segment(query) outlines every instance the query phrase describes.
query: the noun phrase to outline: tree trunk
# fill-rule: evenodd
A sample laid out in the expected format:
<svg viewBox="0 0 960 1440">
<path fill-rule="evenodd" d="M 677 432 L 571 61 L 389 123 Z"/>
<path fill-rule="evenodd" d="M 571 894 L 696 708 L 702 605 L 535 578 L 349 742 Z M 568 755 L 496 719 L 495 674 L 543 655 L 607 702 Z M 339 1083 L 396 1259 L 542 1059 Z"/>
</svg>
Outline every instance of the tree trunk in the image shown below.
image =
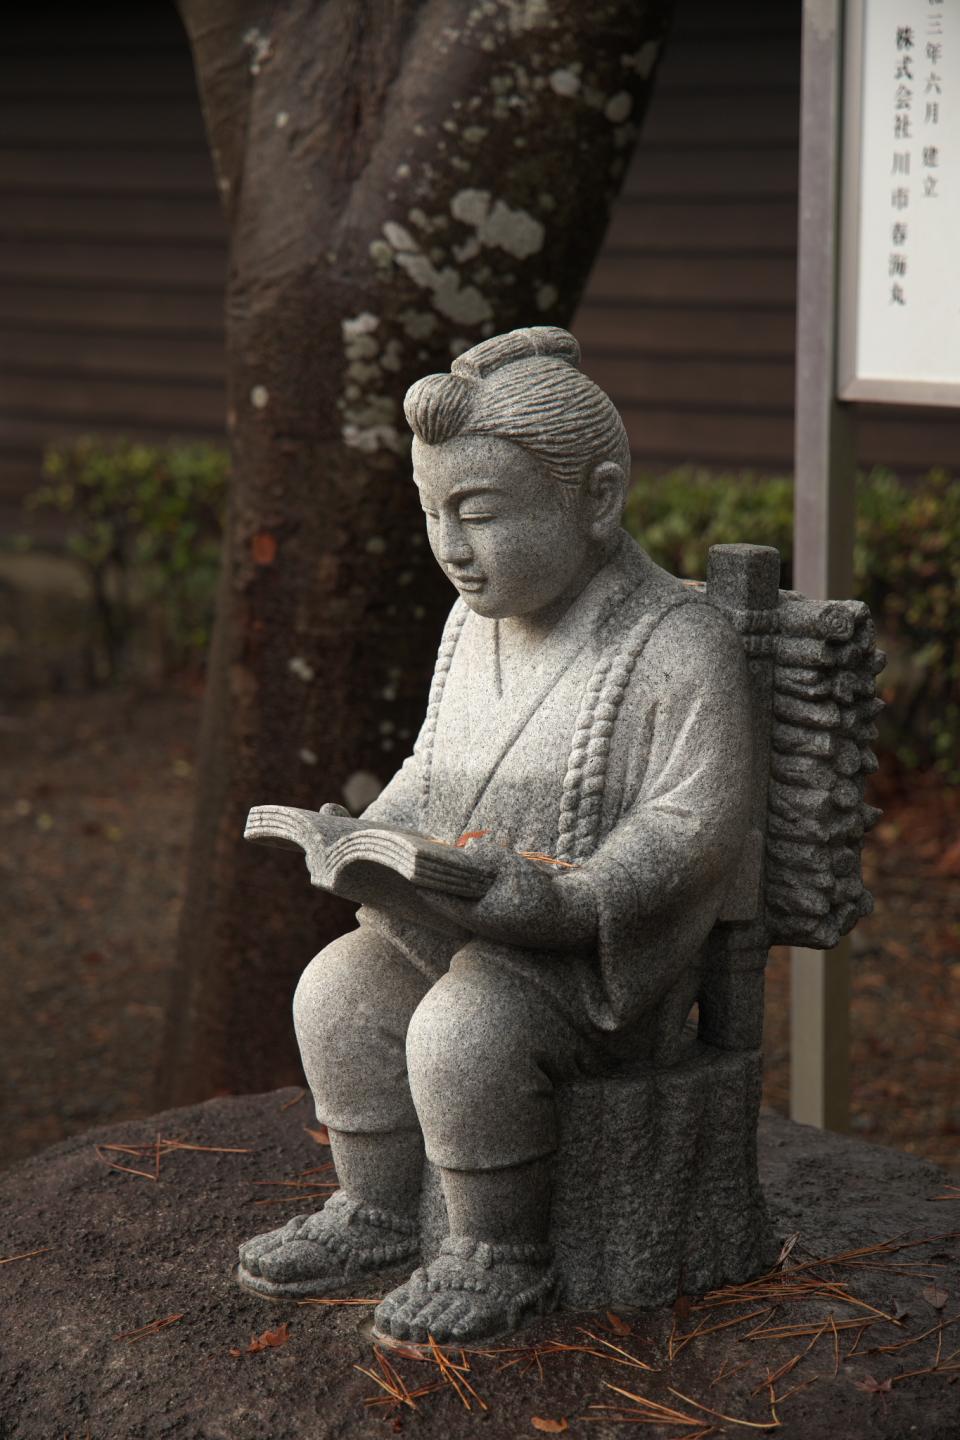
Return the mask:
<svg viewBox="0 0 960 1440">
<path fill-rule="evenodd" d="M 483 337 L 519 325 L 569 322 L 598 249 L 639 128 L 673 0 L 290 0 L 265 7 L 247 0 L 181 0 L 231 239 L 227 297 L 228 415 L 233 485 L 202 732 L 195 830 L 161 1079 L 164 1103 L 279 1085 L 300 1076 L 289 1008 L 297 976 L 315 952 L 352 923 L 349 906 L 310 890 L 303 867 L 291 856 L 245 845 L 241 836 L 249 806 L 266 802 L 311 807 L 332 799 L 361 808 L 408 754 L 421 720 L 439 631 L 453 595 L 426 547 L 401 407 L 406 386 Z"/>
</svg>

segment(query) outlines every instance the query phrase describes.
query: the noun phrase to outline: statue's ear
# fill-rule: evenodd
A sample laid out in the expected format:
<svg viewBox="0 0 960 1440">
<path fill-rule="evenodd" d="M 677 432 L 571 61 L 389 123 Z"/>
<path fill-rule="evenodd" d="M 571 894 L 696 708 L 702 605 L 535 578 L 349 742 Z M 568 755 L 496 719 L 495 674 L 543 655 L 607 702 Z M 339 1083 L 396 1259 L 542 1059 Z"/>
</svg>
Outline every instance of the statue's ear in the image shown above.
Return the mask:
<svg viewBox="0 0 960 1440">
<path fill-rule="evenodd" d="M 619 525 L 626 498 L 626 476 L 621 466 L 611 461 L 605 461 L 594 467 L 589 478 L 587 489 L 591 502 L 591 531 L 596 539 L 607 539 Z"/>
</svg>

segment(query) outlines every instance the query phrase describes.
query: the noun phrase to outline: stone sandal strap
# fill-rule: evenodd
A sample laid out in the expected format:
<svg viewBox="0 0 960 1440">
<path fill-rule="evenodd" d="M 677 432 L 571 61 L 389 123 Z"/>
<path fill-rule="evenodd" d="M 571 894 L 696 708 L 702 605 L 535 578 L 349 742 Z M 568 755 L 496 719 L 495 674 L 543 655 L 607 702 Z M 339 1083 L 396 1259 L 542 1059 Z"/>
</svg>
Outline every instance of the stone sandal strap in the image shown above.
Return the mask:
<svg viewBox="0 0 960 1440">
<path fill-rule="evenodd" d="M 525 1264 L 548 1265 L 553 1259 L 552 1246 L 530 1242 L 510 1243 L 494 1242 L 463 1236 L 448 1236 L 441 1244 L 440 1255 L 446 1255 L 471 1262 L 486 1270 L 498 1264 Z"/>
<path fill-rule="evenodd" d="M 419 1221 L 402 1216 L 393 1212 L 364 1204 L 347 1196 L 343 1191 L 337 1191 L 327 1201 L 322 1212 L 342 1213 L 345 1224 L 350 1226 L 356 1223 L 414 1239 L 419 1239 Z"/>
</svg>

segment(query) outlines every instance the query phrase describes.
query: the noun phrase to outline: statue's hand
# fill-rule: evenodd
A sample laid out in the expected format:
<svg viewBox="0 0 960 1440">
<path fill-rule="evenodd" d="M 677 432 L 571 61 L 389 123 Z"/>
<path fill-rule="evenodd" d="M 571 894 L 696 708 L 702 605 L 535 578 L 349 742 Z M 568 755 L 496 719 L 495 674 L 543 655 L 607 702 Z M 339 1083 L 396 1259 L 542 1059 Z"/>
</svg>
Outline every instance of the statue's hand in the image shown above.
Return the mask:
<svg viewBox="0 0 960 1440">
<path fill-rule="evenodd" d="M 441 914 L 480 937 L 529 948 L 577 950 L 590 947 L 596 938 L 597 924 L 595 900 L 589 878 L 575 870 L 561 870 L 522 858 L 519 854 L 503 849 L 496 841 L 487 839 L 471 841 L 468 849 L 484 867 L 497 872 L 489 890 L 478 900 L 464 900 L 419 888 L 420 899 L 435 913 Z"/>
<path fill-rule="evenodd" d="M 335 802 L 327 802 L 320 806 L 318 813 L 331 816 L 338 816 L 350 818 L 351 813 L 347 808 Z"/>
</svg>

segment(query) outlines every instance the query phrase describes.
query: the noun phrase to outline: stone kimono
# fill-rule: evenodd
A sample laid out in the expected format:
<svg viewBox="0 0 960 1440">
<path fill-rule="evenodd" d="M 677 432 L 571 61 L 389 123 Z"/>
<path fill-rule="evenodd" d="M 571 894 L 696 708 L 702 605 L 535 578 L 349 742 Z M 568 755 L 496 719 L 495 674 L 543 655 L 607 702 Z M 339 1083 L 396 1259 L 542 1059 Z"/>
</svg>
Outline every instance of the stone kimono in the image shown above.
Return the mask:
<svg viewBox="0 0 960 1440">
<path fill-rule="evenodd" d="M 398 1045 L 412 1015 L 407 1045 L 416 1109 L 430 1159 L 449 1169 L 501 1168 L 550 1151 L 552 1140 L 549 1088 L 539 1081 L 532 1096 L 518 1082 L 515 1055 L 504 1072 L 492 1052 L 506 1039 L 489 1012 L 493 996 L 510 996 L 514 1029 L 521 1012 L 530 1016 L 529 1046 L 541 1047 L 548 1031 L 554 1040 L 543 1066 L 551 1079 L 629 1056 L 669 1061 L 696 993 L 699 951 L 724 902 L 745 834 L 749 799 L 750 733 L 743 647 L 721 614 L 656 566 L 624 532 L 615 553 L 538 649 L 537 663 L 508 671 L 499 646 L 499 623 L 473 614 L 458 600 L 448 621 L 439 653 L 428 713 L 414 753 L 363 818 L 414 827 L 451 843 L 468 832 L 486 831 L 510 848 L 552 856 L 571 864 L 557 883 L 581 888 L 596 916 L 596 944 L 568 951 L 492 942 L 433 928 L 427 911 L 422 923 L 364 906 L 358 930 L 323 953 L 305 973 L 295 1004 L 298 1036 L 321 1119 L 344 1132 L 377 1131 L 414 1123 Z M 428 1076 L 419 1076 L 418 1040 L 428 1053 Z M 481 996 L 474 979 L 479 969 L 488 977 Z"/>
</svg>

